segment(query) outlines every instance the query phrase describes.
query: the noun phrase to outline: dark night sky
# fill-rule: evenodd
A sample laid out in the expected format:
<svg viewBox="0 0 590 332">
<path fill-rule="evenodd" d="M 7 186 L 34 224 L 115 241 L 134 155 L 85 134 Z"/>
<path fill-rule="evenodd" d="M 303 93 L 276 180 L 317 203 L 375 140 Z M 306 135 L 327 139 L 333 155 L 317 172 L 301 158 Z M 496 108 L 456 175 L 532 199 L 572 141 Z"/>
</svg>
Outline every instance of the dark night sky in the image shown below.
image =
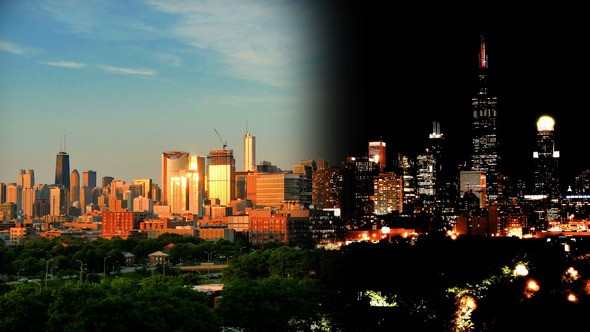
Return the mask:
<svg viewBox="0 0 590 332">
<path fill-rule="evenodd" d="M 326 109 L 330 129 L 326 130 L 330 164 L 338 166 L 345 157 L 367 155 L 367 141 L 382 138 L 387 144 L 388 162 L 401 152 L 413 155 L 423 149 L 434 120 L 439 121 L 447 141 L 451 156 L 457 163 L 470 154 L 471 134 L 471 99 L 477 90 L 477 64 L 481 34 L 485 36 L 489 65 L 489 79 L 491 94 L 498 97 L 498 124 L 500 149 L 505 166 L 505 173 L 513 180 L 531 173 L 537 119 L 546 113 L 556 120 L 556 145 L 561 154 L 562 185 L 573 185 L 573 176 L 590 167 L 588 148 L 587 109 L 588 70 L 585 57 L 588 28 L 580 8 L 557 9 L 553 8 L 519 9 L 511 8 L 439 8 L 433 9 L 398 7 L 377 8 L 355 3 L 336 7 L 327 25 L 333 28 L 332 63 L 326 84 L 329 98 Z"/>
</svg>

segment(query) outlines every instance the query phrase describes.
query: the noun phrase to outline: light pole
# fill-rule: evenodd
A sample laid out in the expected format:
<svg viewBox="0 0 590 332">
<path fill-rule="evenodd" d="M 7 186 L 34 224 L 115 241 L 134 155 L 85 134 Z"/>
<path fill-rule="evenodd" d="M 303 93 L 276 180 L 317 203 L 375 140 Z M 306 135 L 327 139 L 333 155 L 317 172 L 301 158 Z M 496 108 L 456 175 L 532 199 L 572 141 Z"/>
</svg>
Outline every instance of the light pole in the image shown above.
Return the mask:
<svg viewBox="0 0 590 332">
<path fill-rule="evenodd" d="M 112 257 L 110 256 L 106 256 L 103 260 L 103 274 L 106 279 L 106 259 Z"/>
<path fill-rule="evenodd" d="M 212 254 L 216 253 L 216 251 L 210 252 L 204 251 L 208 256 L 208 276 L 210 273 L 210 265 Z"/>
<path fill-rule="evenodd" d="M 76 261 L 79 262 L 81 264 L 80 271 L 80 282 L 82 282 L 83 265 L 83 262 L 79 260 Z"/>
<path fill-rule="evenodd" d="M 46 268 L 45 283 L 45 290 L 47 287 L 48 271 L 49 270 L 48 267 L 49 263 L 53 260 L 53 258 L 49 260 L 46 263 Z"/>
</svg>

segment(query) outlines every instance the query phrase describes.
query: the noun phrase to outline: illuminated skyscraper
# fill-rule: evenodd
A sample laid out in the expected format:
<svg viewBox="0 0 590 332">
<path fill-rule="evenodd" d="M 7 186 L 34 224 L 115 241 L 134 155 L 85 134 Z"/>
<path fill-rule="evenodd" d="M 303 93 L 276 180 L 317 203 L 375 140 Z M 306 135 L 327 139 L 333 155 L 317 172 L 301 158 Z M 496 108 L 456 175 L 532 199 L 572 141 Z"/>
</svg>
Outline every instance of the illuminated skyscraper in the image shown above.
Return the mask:
<svg viewBox="0 0 590 332">
<path fill-rule="evenodd" d="M 60 151 L 57 155 L 56 162 L 55 181 L 55 185 L 62 185 L 69 193 L 70 187 L 70 174 L 69 159 L 69 155 L 64 151 Z"/>
<path fill-rule="evenodd" d="M 382 173 L 386 166 L 386 143 L 381 141 L 375 141 L 373 142 L 369 142 L 369 151 L 368 155 L 371 160 L 372 158 L 374 162 L 380 165 L 379 169 Z"/>
<path fill-rule="evenodd" d="M 244 172 L 252 172 L 256 170 L 255 147 L 255 137 L 246 132 L 244 139 Z"/>
<path fill-rule="evenodd" d="M 164 204 L 168 204 L 168 201 L 170 193 L 170 182 L 172 177 L 177 176 L 179 171 L 183 171 L 188 170 L 189 166 L 189 154 L 186 152 L 162 152 L 162 193 L 161 202 Z"/>
<path fill-rule="evenodd" d="M 227 149 L 210 151 L 210 153 L 207 157 L 207 177 L 208 175 L 207 185 L 208 199 L 218 198 L 221 205 L 227 205 L 231 200 L 235 199 L 235 161 L 233 157 L 233 150 L 228 150 Z"/>
<path fill-rule="evenodd" d="M 499 179 L 500 175 L 500 157 L 498 151 L 497 130 L 496 125 L 497 109 L 497 98 L 489 94 L 487 78 L 488 64 L 484 40 L 482 36 L 481 43 L 481 51 L 479 59 L 479 88 L 476 96 L 472 98 L 473 120 L 472 119 L 473 149 L 471 161 L 471 170 L 476 171 L 485 172 L 487 181 L 487 197 L 491 200 L 501 199 L 502 189 Z"/>
<path fill-rule="evenodd" d="M 558 200 L 560 193 L 560 189 L 558 171 L 558 161 L 560 156 L 559 151 L 555 151 L 554 132 L 554 120 L 548 116 L 542 116 L 537 123 L 537 131 L 536 151 L 533 152 L 534 164 L 534 193 L 538 195 L 547 195 L 548 200 Z"/>
</svg>

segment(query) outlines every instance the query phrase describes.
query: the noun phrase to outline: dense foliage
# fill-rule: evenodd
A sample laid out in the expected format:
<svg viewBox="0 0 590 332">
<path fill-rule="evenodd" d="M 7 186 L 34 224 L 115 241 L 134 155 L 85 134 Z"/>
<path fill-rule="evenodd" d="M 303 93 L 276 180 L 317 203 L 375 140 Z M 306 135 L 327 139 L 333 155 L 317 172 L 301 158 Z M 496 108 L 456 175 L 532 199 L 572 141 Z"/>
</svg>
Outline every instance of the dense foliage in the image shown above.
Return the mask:
<svg viewBox="0 0 590 332">
<path fill-rule="evenodd" d="M 202 250 L 221 253 L 229 258 L 229 265 L 223 272 L 223 296 L 215 308 L 208 307 L 206 296 L 185 286 L 204 281 L 193 275 L 157 275 L 139 280 L 124 276 L 120 278 L 96 278 L 94 282 L 69 281 L 60 287 L 46 289 L 35 284 L 22 284 L 15 288 L 5 288 L 0 298 L 0 331 L 62 330 L 67 331 L 143 330 L 214 331 L 229 327 L 244 331 L 365 331 L 392 330 L 463 331 L 502 331 L 553 326 L 558 331 L 584 320 L 583 314 L 590 306 L 590 245 L 580 240 L 566 252 L 562 243 L 542 240 L 494 239 L 462 237 L 455 241 L 442 237 L 426 236 L 415 242 L 398 239 L 392 243 L 360 243 L 347 246 L 338 251 L 306 250 L 270 243 L 263 249 L 253 250 L 242 244 L 185 241 L 196 245 L 180 246 L 176 258 L 198 255 Z M 3 251 L 3 265 L 31 257 L 55 257 L 40 254 L 46 249 L 53 254 L 69 248 L 43 240 L 23 247 Z M 91 258 L 90 252 L 105 254 L 129 244 L 129 248 L 149 248 L 148 252 L 157 246 L 150 247 L 150 240 L 138 241 L 132 245 L 121 240 L 81 244 L 71 255 L 81 252 Z M 158 245 L 184 241 L 160 239 Z M 517 264 L 521 265 L 526 274 L 515 274 Z M 539 287 L 532 289 L 527 285 L 533 279 Z"/>
</svg>

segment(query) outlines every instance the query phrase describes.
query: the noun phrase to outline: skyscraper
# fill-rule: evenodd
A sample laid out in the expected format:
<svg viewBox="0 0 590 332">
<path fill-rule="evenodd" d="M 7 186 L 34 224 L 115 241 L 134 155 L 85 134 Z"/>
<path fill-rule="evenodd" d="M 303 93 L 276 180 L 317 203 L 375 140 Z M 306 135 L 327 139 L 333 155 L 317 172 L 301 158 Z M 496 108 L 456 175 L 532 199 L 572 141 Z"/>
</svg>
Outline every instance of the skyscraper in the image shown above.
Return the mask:
<svg viewBox="0 0 590 332">
<path fill-rule="evenodd" d="M 212 150 L 207 157 L 207 172 L 208 176 L 207 185 L 208 199 L 218 198 L 221 205 L 227 205 L 231 200 L 235 199 L 235 161 L 233 157 L 233 150 L 222 149 L 224 150 Z"/>
<path fill-rule="evenodd" d="M 252 172 L 256 170 L 255 146 L 255 137 L 246 132 L 244 136 L 244 172 Z"/>
<path fill-rule="evenodd" d="M 472 99 L 473 120 L 472 118 L 473 149 L 471 161 L 471 170 L 485 172 L 487 183 L 487 197 L 491 200 L 497 200 L 501 198 L 502 192 L 501 184 L 499 180 L 500 174 L 500 163 L 501 159 L 498 152 L 497 130 L 496 123 L 497 112 L 496 108 L 497 104 L 497 98 L 489 94 L 487 77 L 488 73 L 488 64 L 484 39 L 481 37 L 481 52 L 479 58 L 479 71 L 478 75 L 479 81 L 478 92 Z"/>
<path fill-rule="evenodd" d="M 381 141 L 372 141 L 374 142 L 369 142 L 369 151 L 368 155 L 371 160 L 372 158 L 375 163 L 379 164 L 379 168 L 381 172 L 383 172 L 386 166 L 386 143 Z"/>
<path fill-rule="evenodd" d="M 560 193 L 558 170 L 558 161 L 560 156 L 559 151 L 555 151 L 554 132 L 555 121 L 549 116 L 542 116 L 537 123 L 537 132 L 536 149 L 533 153 L 534 165 L 534 193 L 538 195 L 547 195 L 548 200 L 558 200 Z"/>
<path fill-rule="evenodd" d="M 56 162 L 55 181 L 55 185 L 62 185 L 69 193 L 70 187 L 70 174 L 69 159 L 69 155 L 65 151 L 61 151 L 57 155 Z"/>
<path fill-rule="evenodd" d="M 74 202 L 80 201 L 80 179 L 79 172 L 75 169 L 74 169 L 71 174 L 70 181 L 71 188 L 70 193 L 70 205 L 71 207 Z"/>
<path fill-rule="evenodd" d="M 186 152 L 173 151 L 175 152 L 162 152 L 162 193 L 161 202 L 164 204 L 168 204 L 170 193 L 170 182 L 172 177 L 176 176 L 179 171 L 183 171 L 188 170 L 189 166 L 189 154 Z"/>
<path fill-rule="evenodd" d="M 96 187 L 96 183 L 97 179 L 96 171 L 91 170 L 87 170 L 83 172 L 83 186 L 91 189 Z"/>
</svg>

